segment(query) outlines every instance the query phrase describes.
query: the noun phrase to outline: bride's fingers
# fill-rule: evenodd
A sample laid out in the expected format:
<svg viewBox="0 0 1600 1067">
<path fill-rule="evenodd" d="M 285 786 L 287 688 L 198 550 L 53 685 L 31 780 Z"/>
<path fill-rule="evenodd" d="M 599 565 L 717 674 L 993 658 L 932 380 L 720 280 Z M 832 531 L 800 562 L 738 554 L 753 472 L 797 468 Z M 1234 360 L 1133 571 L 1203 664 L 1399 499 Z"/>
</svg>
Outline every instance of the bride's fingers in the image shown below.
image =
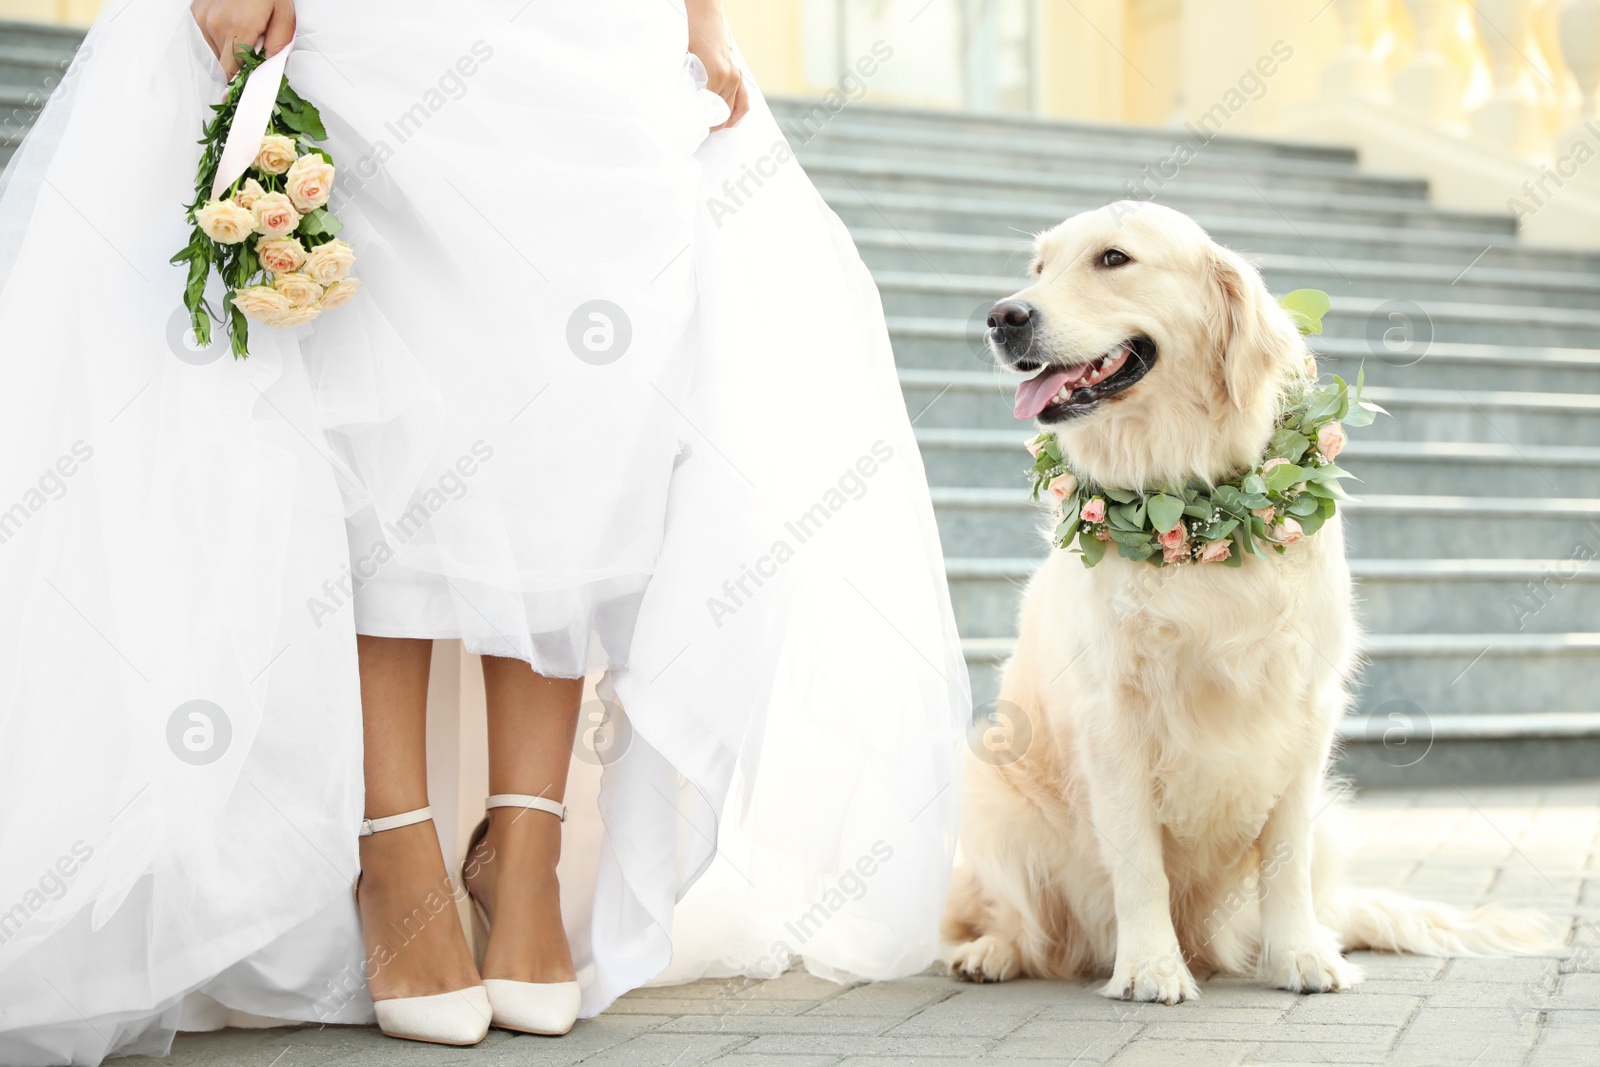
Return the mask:
<svg viewBox="0 0 1600 1067">
<path fill-rule="evenodd" d="M 749 102 L 748 91 L 741 78 L 734 96 L 734 100 L 730 103 L 730 117 L 726 122 L 715 128 L 713 132 L 735 126 L 747 113 L 749 109 Z"/>
<path fill-rule="evenodd" d="M 231 33 L 222 38 L 221 45 L 218 55 L 225 76 L 231 80 L 239 69 L 235 55 L 236 39 Z"/>
<path fill-rule="evenodd" d="M 265 30 L 265 55 L 269 57 L 277 53 L 290 42 L 295 33 L 296 19 L 293 4 L 284 0 L 279 0 L 274 6 L 273 12 Z"/>
</svg>

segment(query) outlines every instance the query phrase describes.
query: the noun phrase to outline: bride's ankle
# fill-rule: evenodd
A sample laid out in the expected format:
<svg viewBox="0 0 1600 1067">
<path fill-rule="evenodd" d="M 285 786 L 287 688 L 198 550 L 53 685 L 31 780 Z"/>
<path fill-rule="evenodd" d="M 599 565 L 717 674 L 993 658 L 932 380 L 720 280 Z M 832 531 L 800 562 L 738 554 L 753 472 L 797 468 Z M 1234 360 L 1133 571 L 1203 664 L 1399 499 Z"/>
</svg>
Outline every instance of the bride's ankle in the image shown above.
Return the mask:
<svg viewBox="0 0 1600 1067">
<path fill-rule="evenodd" d="M 536 889 L 558 886 L 557 875 L 561 846 L 559 822 L 529 819 L 519 821 L 508 811 L 504 816 L 491 815 L 490 825 L 484 837 L 468 854 L 463 869 L 464 879 L 472 894 L 490 908 L 497 884 L 514 884 Z"/>
</svg>

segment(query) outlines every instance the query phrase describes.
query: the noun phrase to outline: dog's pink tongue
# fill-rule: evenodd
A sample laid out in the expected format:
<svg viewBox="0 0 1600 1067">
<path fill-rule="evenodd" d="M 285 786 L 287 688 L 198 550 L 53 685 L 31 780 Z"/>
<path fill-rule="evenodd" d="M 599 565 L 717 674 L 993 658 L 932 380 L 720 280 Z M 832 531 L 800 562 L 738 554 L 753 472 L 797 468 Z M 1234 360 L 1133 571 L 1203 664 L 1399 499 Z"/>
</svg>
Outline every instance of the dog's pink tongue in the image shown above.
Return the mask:
<svg viewBox="0 0 1600 1067">
<path fill-rule="evenodd" d="M 1034 377 L 1021 383 L 1017 389 L 1014 407 L 1014 417 L 1019 420 L 1029 420 L 1037 417 L 1045 408 L 1053 396 L 1064 386 L 1080 379 L 1089 368 L 1086 364 L 1072 369 L 1046 368 Z"/>
</svg>

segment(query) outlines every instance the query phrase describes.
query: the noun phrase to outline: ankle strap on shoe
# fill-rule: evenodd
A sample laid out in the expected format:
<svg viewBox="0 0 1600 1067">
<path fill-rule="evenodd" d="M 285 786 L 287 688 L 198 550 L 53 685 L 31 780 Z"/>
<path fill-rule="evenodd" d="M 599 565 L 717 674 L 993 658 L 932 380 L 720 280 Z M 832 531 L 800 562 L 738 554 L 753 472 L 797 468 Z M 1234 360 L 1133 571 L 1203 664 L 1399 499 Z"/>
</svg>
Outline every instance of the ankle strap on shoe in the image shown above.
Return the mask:
<svg viewBox="0 0 1600 1067">
<path fill-rule="evenodd" d="M 560 802 L 537 796 L 517 794 L 498 794 L 487 797 L 486 808 L 515 807 L 542 811 L 555 815 L 564 823 L 567 813 L 567 807 Z"/>
<path fill-rule="evenodd" d="M 380 832 L 403 827 L 427 821 L 432 818 L 431 806 L 426 806 L 415 810 L 375 819 L 362 819 L 358 836 L 365 837 Z"/>
</svg>

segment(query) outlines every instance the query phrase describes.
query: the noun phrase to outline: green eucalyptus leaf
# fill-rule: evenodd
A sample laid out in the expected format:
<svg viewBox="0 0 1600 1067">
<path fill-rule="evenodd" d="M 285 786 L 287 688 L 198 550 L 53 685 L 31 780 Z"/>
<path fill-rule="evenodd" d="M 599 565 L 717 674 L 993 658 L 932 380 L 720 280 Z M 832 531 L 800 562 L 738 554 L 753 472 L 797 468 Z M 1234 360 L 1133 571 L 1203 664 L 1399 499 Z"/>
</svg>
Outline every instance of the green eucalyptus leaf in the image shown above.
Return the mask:
<svg viewBox="0 0 1600 1067">
<path fill-rule="evenodd" d="M 1313 289 L 1299 289 L 1289 293 L 1279 299 L 1279 303 L 1289 312 L 1301 334 L 1306 335 L 1321 334 L 1323 329 L 1322 319 L 1331 306 L 1331 301 L 1327 293 Z"/>
<path fill-rule="evenodd" d="M 1265 472 L 1264 480 L 1268 491 L 1280 493 L 1292 486 L 1305 479 L 1307 471 L 1293 463 L 1284 463 L 1276 466 Z"/>
<path fill-rule="evenodd" d="M 1146 506 L 1151 526 L 1158 532 L 1166 532 L 1174 528 L 1181 522 L 1185 507 L 1183 501 L 1175 497 L 1164 494 L 1158 494 L 1150 498 Z"/>
</svg>

